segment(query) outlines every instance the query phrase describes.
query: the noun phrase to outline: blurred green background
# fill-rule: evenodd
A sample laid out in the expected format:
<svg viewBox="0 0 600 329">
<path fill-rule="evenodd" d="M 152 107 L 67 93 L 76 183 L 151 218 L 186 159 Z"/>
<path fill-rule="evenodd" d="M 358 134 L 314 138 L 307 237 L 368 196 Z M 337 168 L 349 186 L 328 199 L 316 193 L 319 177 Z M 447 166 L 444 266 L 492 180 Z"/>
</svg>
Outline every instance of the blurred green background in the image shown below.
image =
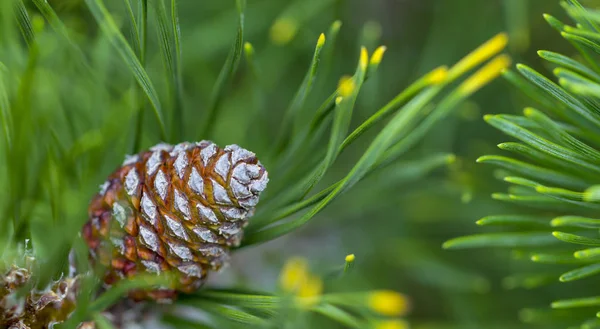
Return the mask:
<svg viewBox="0 0 600 329">
<path fill-rule="evenodd" d="M 544 289 L 530 290 L 520 288 L 508 289 L 505 278 L 514 272 L 526 272 L 531 262 L 526 259 L 515 259 L 503 250 L 447 251 L 441 249 L 442 243 L 449 238 L 483 231 L 473 222 L 491 213 L 505 213 L 510 205 L 491 200 L 490 194 L 505 189 L 501 181 L 493 178 L 493 168 L 475 164 L 475 159 L 483 154 L 498 153 L 494 145 L 507 139 L 482 121 L 482 115 L 489 113 L 518 113 L 528 101 L 501 78 L 476 94 L 471 101 L 460 106 L 443 126 L 439 126 L 405 159 L 435 152 L 452 152 L 458 156 L 455 163 L 420 180 L 407 180 L 403 186 L 389 186 L 383 190 L 370 189 L 373 180 L 386 177 L 371 177 L 335 202 L 307 227 L 281 239 L 235 253 L 233 265 L 234 272 L 244 273 L 247 282 L 270 287 L 284 258 L 294 255 L 306 256 L 318 268 L 340 263 L 348 252 L 357 255 L 354 286 L 338 287 L 345 290 L 394 289 L 411 296 L 414 310 L 408 318 L 415 328 L 531 328 L 522 322 L 528 314 L 521 309 L 528 307 L 545 308 L 552 299 L 564 297 L 558 282 Z M 264 84 L 269 93 L 266 104 L 275 124 L 301 80 L 319 33 L 326 30 L 333 19 L 340 19 L 343 24 L 335 51 L 335 68 L 327 84 L 331 89 L 341 74 L 350 74 L 361 44 L 365 44 L 372 52 L 377 45 L 386 45 L 388 49 L 376 78 L 367 82 L 359 98 L 355 116 L 356 124 L 362 121 L 417 77 L 440 65 L 450 65 L 496 33 L 506 30 L 510 37 L 509 52 L 515 62 L 523 62 L 545 72 L 535 51 L 547 49 L 571 55 L 574 51 L 543 19 L 542 12 L 564 18 L 561 6 L 553 0 L 440 0 L 328 1 L 308 1 L 323 8 L 303 22 L 295 39 L 284 46 L 275 46 L 269 39 L 269 27 L 289 4 L 283 1 L 249 1 L 247 40 L 254 44 L 265 74 Z M 197 26 L 219 24 L 227 19 L 227 5 L 200 9 L 202 18 L 182 12 L 186 66 L 211 67 L 210 60 L 223 60 L 227 45 Z M 340 174 L 346 172 L 370 138 L 366 138 L 345 153 L 336 165 Z M 208 92 L 217 72 L 204 71 L 189 85 Z M 228 128 L 243 117 L 223 121 L 217 138 L 219 142 L 236 141 L 236 136 Z M 229 283 L 235 283 L 240 277 L 230 273 Z M 269 275 L 264 272 L 265 264 L 274 268 Z M 229 8 L 229 26 L 233 21 L 233 12 Z M 196 7 L 184 1 L 182 7 Z M 242 102 L 228 106 L 244 106 Z"/>
<path fill-rule="evenodd" d="M 502 79 L 498 79 L 456 110 L 453 116 L 437 127 L 404 160 L 438 152 L 455 153 L 457 158 L 455 162 L 419 180 L 406 177 L 402 186 L 379 184 L 386 179 L 384 173 L 370 177 L 356 186 L 353 191 L 338 199 L 306 227 L 280 239 L 236 252 L 231 267 L 213 280 L 212 285 L 244 285 L 271 290 L 284 260 L 292 256 L 306 256 L 316 269 L 343 263 L 344 256 L 353 252 L 357 258 L 351 285 L 337 288 L 342 290 L 393 289 L 410 295 L 414 308 L 408 319 L 415 328 L 524 328 L 529 313 L 521 311 L 525 307 L 543 308 L 575 286 L 554 284 L 536 290 L 514 287 L 508 277 L 514 272 L 525 273 L 533 264 L 501 250 L 445 251 L 440 247 L 444 241 L 457 236 L 480 232 L 474 222 L 487 214 L 508 212 L 511 206 L 491 199 L 490 194 L 505 188 L 501 181 L 494 179 L 493 168 L 475 164 L 475 159 L 483 154 L 499 153 L 494 145 L 507 139 L 481 119 L 486 113 L 518 113 L 529 102 Z M 244 60 L 225 99 L 212 139 L 219 145 L 238 143 L 260 155 L 268 153 L 269 144 L 277 135 L 278 123 L 305 74 L 319 34 L 327 31 L 332 22 L 339 19 L 343 24 L 335 47 L 331 72 L 323 72 L 308 105 L 315 107 L 335 88 L 340 77 L 353 72 L 361 44 L 371 52 L 381 44 L 388 48 L 377 74 L 367 82 L 358 99 L 352 127 L 363 121 L 418 77 L 440 65 L 450 65 L 498 32 L 506 31 L 510 38 L 508 52 L 515 62 L 523 62 L 542 72 L 548 72 L 535 53 L 541 48 L 571 55 L 575 52 L 543 19 L 542 12 L 561 18 L 566 17 L 556 0 L 302 0 L 293 2 L 278 0 L 248 0 L 245 40 L 253 44 L 260 72 L 259 86 L 265 97 L 257 101 L 253 95 L 256 82 L 248 77 L 248 68 Z M 188 110 L 184 122 L 188 132 L 201 125 L 202 108 L 206 104 L 235 34 L 237 19 L 233 1 L 179 0 L 185 105 Z M 76 38 L 96 33 L 97 26 L 80 0 L 48 0 L 67 23 L 81 33 Z M 330 183 L 345 174 L 376 133 L 375 129 L 342 154 L 325 183 Z M 160 92 L 162 73 L 160 53 L 155 38 L 150 38 L 147 68 Z M 271 28 L 280 17 L 287 17 L 298 23 L 296 35 L 284 44 L 274 42 L 272 34 L 285 33 Z M 114 16 L 126 15 L 119 0 L 105 1 Z M 265 107 L 267 115 L 259 120 L 252 115 L 258 106 Z M 144 148 L 154 144 L 156 139 L 146 128 Z M 117 161 L 102 168 L 104 176 L 112 170 Z M 588 6 L 599 6 L 598 1 L 581 1 Z M 121 152 L 115 152 L 114 159 L 121 158 Z"/>
<path fill-rule="evenodd" d="M 526 313 L 520 311 L 526 307 L 546 308 L 551 300 L 561 297 L 558 281 L 547 289 L 527 290 L 522 288 L 506 289 L 502 282 L 517 266 L 524 273 L 530 265 L 528 260 L 515 260 L 502 250 L 443 251 L 441 244 L 449 238 L 482 231 L 473 222 L 490 213 L 501 213 L 509 205 L 491 200 L 490 194 L 505 188 L 500 181 L 493 178 L 493 168 L 475 164 L 475 159 L 481 155 L 497 152 L 494 145 L 507 139 L 482 121 L 483 113 L 519 113 L 528 101 L 500 79 L 479 92 L 470 102 L 463 104 L 446 124 L 434 130 L 409 158 L 437 151 L 454 152 L 458 157 L 456 163 L 424 179 L 381 190 L 369 190 L 372 177 L 338 200 L 306 228 L 273 242 L 235 253 L 232 272 L 241 273 L 250 284 L 260 284 L 269 289 L 284 258 L 294 255 L 307 256 L 318 268 L 340 263 L 346 254 L 353 253 L 357 256 L 355 285 L 339 289 L 356 290 L 378 288 L 394 289 L 410 295 L 414 309 L 408 320 L 416 328 L 525 328 Z M 305 1 L 306 12 L 292 13 L 303 18 L 297 36 L 287 45 L 274 45 L 269 39 L 269 29 L 278 16 L 291 5 L 285 1 L 249 1 L 247 17 L 247 40 L 254 44 L 264 75 L 263 85 L 268 94 L 266 102 L 274 126 L 302 79 L 318 35 L 326 30 L 333 20 L 340 19 L 343 24 L 336 46 L 334 70 L 329 74 L 328 89 L 317 93 L 323 99 L 342 74 L 351 74 L 361 43 L 373 51 L 378 44 L 389 47 L 379 71 L 373 80 L 368 81 L 359 97 L 354 119 L 357 125 L 417 77 L 440 65 L 451 65 L 475 47 L 500 31 L 507 31 L 510 37 L 509 52 L 515 62 L 524 62 L 544 72 L 536 53 L 539 48 L 572 54 L 574 50 L 543 20 L 542 13 L 565 17 L 559 4 L 551 0 L 412 0 L 334 1 Z M 218 72 L 214 69 L 226 54 L 229 39 L 234 32 L 234 12 L 229 4 L 214 2 L 202 5 L 189 1 L 181 1 L 181 13 L 187 92 L 201 100 L 207 96 Z M 215 139 L 221 144 L 239 140 L 234 127 L 244 117 L 229 117 L 222 120 Z M 336 166 L 341 175 L 363 150 L 370 137 L 345 152 Z M 245 106 L 243 95 L 238 95 L 225 105 L 232 108 Z M 230 275 L 227 284 L 237 282 L 239 275 L 226 273 Z M 272 268 L 270 274 L 264 272 L 265 265 Z M 313 13 L 311 6 L 320 8 Z"/>
</svg>

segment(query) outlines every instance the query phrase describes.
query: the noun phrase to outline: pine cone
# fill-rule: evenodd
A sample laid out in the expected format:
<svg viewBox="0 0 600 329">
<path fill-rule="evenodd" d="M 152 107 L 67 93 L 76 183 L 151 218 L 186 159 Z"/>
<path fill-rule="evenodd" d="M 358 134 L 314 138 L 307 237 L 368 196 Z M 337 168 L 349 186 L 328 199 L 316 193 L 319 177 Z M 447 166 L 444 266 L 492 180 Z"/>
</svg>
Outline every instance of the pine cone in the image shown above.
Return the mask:
<svg viewBox="0 0 600 329">
<path fill-rule="evenodd" d="M 68 277 L 52 283 L 48 288 L 42 291 L 33 290 L 21 298 L 18 295 L 18 290 L 28 284 L 31 278 L 30 270 L 16 266 L 12 266 L 9 270 L 0 277 L 0 328 L 17 329 L 45 329 L 50 328 L 55 324 L 65 321 L 75 308 L 76 295 L 78 288 L 78 277 Z"/>
<path fill-rule="evenodd" d="M 168 271 L 177 277 L 176 283 L 169 287 L 148 292 L 134 291 L 129 296 L 137 300 L 148 298 L 163 301 L 171 301 L 178 291 L 191 292 L 199 288 L 206 279 L 208 272 L 218 270 L 228 262 L 230 247 L 239 245 L 248 218 L 252 216 L 260 194 L 266 187 L 268 180 L 267 173 L 254 154 L 236 145 L 230 145 L 221 149 L 211 142 L 204 141 L 197 143 L 182 143 L 174 146 L 165 144 L 156 145 L 146 152 L 127 157 L 122 166 L 112 174 L 92 201 L 89 208 L 89 222 L 84 226 L 83 234 L 90 248 L 91 258 L 109 267 L 104 281 L 107 285 L 142 272 L 160 273 Z"/>
</svg>

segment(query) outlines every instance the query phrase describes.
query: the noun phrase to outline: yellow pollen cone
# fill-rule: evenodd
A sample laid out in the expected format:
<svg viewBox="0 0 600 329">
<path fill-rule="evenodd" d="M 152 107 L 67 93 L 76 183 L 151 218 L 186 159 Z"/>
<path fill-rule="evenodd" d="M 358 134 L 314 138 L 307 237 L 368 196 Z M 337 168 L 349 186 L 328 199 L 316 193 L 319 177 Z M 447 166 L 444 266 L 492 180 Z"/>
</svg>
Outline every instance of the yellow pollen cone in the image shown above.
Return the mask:
<svg viewBox="0 0 600 329">
<path fill-rule="evenodd" d="M 383 46 L 379 46 L 374 52 L 370 60 L 370 64 L 373 65 L 378 65 L 382 60 L 384 54 L 387 49 L 387 47 Z"/>
<path fill-rule="evenodd" d="M 353 78 L 349 76 L 345 76 L 340 79 L 338 86 L 338 94 L 343 97 L 347 97 L 353 93 L 356 87 L 356 86 L 355 82 Z"/>
<path fill-rule="evenodd" d="M 324 44 L 326 40 L 325 35 L 322 33 L 321 33 L 318 40 L 317 45 L 317 47 L 322 47 Z"/>
<path fill-rule="evenodd" d="M 367 302 L 369 307 L 374 311 L 380 314 L 388 316 L 400 316 L 407 313 L 409 306 L 409 302 L 407 298 L 403 295 L 394 291 L 386 290 L 377 291 L 371 292 L 368 296 Z"/>
<path fill-rule="evenodd" d="M 280 18 L 275 21 L 270 30 L 270 38 L 272 42 L 278 45 L 284 45 L 290 42 L 295 36 L 298 30 L 298 27 L 296 22 L 289 18 Z"/>
<path fill-rule="evenodd" d="M 509 56 L 505 55 L 500 55 L 495 58 L 480 69 L 465 81 L 461 85 L 458 90 L 462 93 L 466 94 L 470 94 L 476 91 L 500 75 L 504 70 L 510 66 L 511 60 Z"/>
<path fill-rule="evenodd" d="M 508 42 L 508 35 L 505 33 L 499 33 L 470 53 L 462 59 L 450 69 L 450 79 L 453 79 L 459 76 L 497 54 L 505 48 Z"/>
<path fill-rule="evenodd" d="M 284 266 L 280 275 L 280 282 L 281 288 L 285 291 L 289 293 L 294 293 L 298 291 L 307 279 L 308 273 L 308 265 L 305 259 L 296 257 L 288 260 Z"/>
<path fill-rule="evenodd" d="M 369 60 L 368 52 L 366 48 L 365 47 L 361 47 L 360 59 L 359 62 L 361 70 L 366 70 Z"/>
<path fill-rule="evenodd" d="M 445 81 L 448 75 L 448 70 L 446 66 L 441 66 L 437 68 L 428 73 L 428 75 L 427 79 L 430 84 L 439 84 Z"/>
</svg>

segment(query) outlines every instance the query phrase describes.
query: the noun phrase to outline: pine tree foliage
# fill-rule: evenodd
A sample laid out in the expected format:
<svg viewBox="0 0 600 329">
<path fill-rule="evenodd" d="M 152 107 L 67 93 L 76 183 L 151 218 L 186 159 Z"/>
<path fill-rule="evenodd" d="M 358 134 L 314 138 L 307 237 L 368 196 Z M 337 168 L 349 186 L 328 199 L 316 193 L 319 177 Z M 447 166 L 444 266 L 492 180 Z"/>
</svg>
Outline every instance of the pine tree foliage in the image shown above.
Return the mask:
<svg viewBox="0 0 600 329">
<path fill-rule="evenodd" d="M 478 225 L 499 229 L 501 232 L 479 234 L 452 239 L 444 244 L 444 248 L 455 249 L 490 247 L 504 247 L 513 249 L 513 255 L 536 263 L 553 265 L 557 270 L 548 272 L 548 266 L 539 268 L 537 273 L 516 273 L 505 279 L 505 287 L 535 288 L 559 281 L 564 285 L 573 285 L 573 281 L 590 279 L 600 273 L 600 240 L 598 236 L 600 200 L 600 106 L 598 99 L 600 88 L 600 11 L 583 8 L 576 0 L 568 0 L 561 3 L 574 25 L 568 25 L 549 15 L 544 15 L 545 21 L 576 49 L 578 54 L 572 57 L 546 50 L 539 51 L 538 55 L 552 67 L 552 75 L 546 76 L 524 64 L 516 64 L 516 71 L 505 71 L 503 77 L 531 99 L 532 106 L 524 109 L 522 115 L 502 114 L 484 116 L 486 122 L 515 140 L 498 144 L 504 155 L 484 155 L 476 161 L 501 167 L 497 176 L 510 184 L 508 192 L 492 194 L 494 199 L 514 204 L 522 211 L 488 216 L 477 221 Z M 520 317 L 525 322 L 560 328 L 570 324 L 574 328 L 598 328 L 600 322 L 595 316 L 600 304 L 600 292 L 592 288 L 576 289 L 565 299 L 551 301 L 551 313 L 541 309 L 524 309 Z M 566 267 L 570 269 L 560 273 Z"/>
<path fill-rule="evenodd" d="M 82 276 L 74 314 L 57 328 L 74 328 L 84 321 L 94 321 L 100 329 L 114 327 L 106 313 L 116 308 L 128 291 L 166 286 L 170 276 L 143 275 L 102 289 L 99 277 L 104 269 L 94 268 L 87 261 L 88 251 L 78 235 L 85 220 L 90 197 L 127 154 L 136 153 L 159 142 L 176 143 L 214 138 L 214 129 L 224 114 L 220 111 L 239 75 L 256 80 L 250 87 L 259 105 L 250 112 L 245 106 L 235 113 L 248 140 L 236 142 L 258 154 L 272 180 L 247 228 L 241 247 L 267 242 L 294 231 L 316 217 L 320 211 L 372 173 L 394 163 L 402 168 L 401 158 L 459 104 L 499 75 L 511 63 L 507 55 L 500 55 L 508 40 L 500 33 L 449 68 L 437 67 L 411 84 L 355 128 L 351 128 L 354 106 L 364 83 L 377 75 L 386 47 L 376 48 L 370 55 L 365 46 L 354 54 L 357 63 L 353 74 L 342 78 L 338 86 L 329 86 L 330 95 L 315 108 L 308 105 L 321 74 L 333 66 L 332 50 L 342 23 L 336 22 L 318 38 L 305 77 L 286 110 L 274 138 L 261 119 L 276 110 L 266 107 L 260 85 L 260 69 L 254 47 L 245 41 L 246 1 L 235 0 L 237 27 L 232 43 L 206 105 L 191 105 L 181 58 L 185 50 L 181 37 L 176 0 L 110 2 L 101 0 L 84 0 L 88 26 L 78 30 L 45 0 L 0 1 L 0 210 L 0 248 L 5 267 L 19 262 L 25 243 L 35 262 L 29 288 L 43 289 L 75 265 Z M 274 284 L 271 293 L 262 293 L 250 288 L 221 290 L 207 289 L 184 296 L 171 307 L 155 306 L 163 321 L 179 328 L 260 327 L 310 327 L 311 320 L 324 318 L 354 328 L 369 328 L 386 321 L 400 327 L 402 312 L 390 312 L 386 305 L 398 305 L 397 309 L 406 309 L 396 294 L 364 292 L 342 293 L 326 290 L 332 281 L 343 280 L 354 258 L 343 265 L 314 274 L 303 268 L 288 275 L 303 279 L 299 287 Z M 342 178 L 330 172 L 341 154 L 370 129 L 376 134 Z M 419 177 L 455 159 L 449 154 L 434 154 L 410 162 L 411 178 Z M 289 36 L 278 36 L 280 42 L 296 33 L 285 15 L 276 23 L 288 28 Z M 200 312 L 202 316 L 181 316 L 185 309 Z M 384 184 L 400 184 L 393 177 L 402 177 L 400 170 Z M 186 118 L 202 118 L 191 127 Z M 147 50 L 156 45 L 157 54 Z"/>
</svg>

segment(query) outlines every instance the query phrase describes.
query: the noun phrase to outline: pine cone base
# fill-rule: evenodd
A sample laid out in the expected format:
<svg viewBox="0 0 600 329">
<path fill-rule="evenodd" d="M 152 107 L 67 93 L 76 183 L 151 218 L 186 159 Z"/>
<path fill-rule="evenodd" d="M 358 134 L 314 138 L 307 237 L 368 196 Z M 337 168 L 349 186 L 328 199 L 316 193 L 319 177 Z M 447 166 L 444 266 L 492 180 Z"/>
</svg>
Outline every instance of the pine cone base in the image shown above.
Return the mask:
<svg viewBox="0 0 600 329">
<path fill-rule="evenodd" d="M 12 266 L 7 272 L 0 276 L 0 328 L 17 329 L 45 329 L 50 328 L 55 324 L 65 321 L 75 308 L 76 294 L 79 286 L 78 277 L 70 277 L 64 278 L 52 283 L 48 288 L 42 291 L 33 290 L 21 298 L 18 297 L 18 290 L 26 286 L 29 282 L 31 278 L 31 272 L 27 269 L 16 266 Z"/>
</svg>

